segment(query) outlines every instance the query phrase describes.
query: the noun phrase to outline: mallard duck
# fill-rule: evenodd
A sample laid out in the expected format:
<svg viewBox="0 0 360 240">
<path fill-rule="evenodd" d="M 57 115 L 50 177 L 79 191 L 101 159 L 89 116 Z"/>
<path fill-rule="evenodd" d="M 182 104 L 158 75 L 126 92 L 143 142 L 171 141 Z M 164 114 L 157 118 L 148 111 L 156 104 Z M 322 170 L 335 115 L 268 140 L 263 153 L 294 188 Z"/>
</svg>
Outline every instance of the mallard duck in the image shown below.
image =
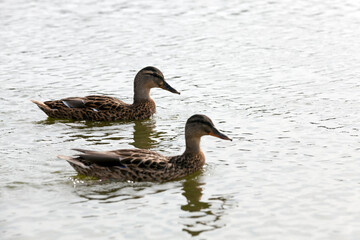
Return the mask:
<svg viewBox="0 0 360 240">
<path fill-rule="evenodd" d="M 81 152 L 74 157 L 59 155 L 58 158 L 64 159 L 80 174 L 101 179 L 114 179 L 126 181 L 144 181 L 161 182 L 173 180 L 186 176 L 201 169 L 205 162 L 205 157 L 200 147 L 200 140 L 202 136 L 209 135 L 230 141 L 231 139 L 216 129 L 211 119 L 204 115 L 197 114 L 192 116 L 187 120 L 185 128 L 185 137 L 186 147 L 185 151 L 182 155 L 174 156 L 165 156 L 153 151 L 142 149 L 125 149 L 110 151 L 97 151 L 78 149 L 72 149 Z"/>
<path fill-rule="evenodd" d="M 127 104 L 116 98 L 107 96 L 94 95 L 83 97 L 71 97 L 58 100 L 42 102 L 32 100 L 36 105 L 50 117 L 54 118 L 80 120 L 106 121 L 129 120 L 141 120 L 149 118 L 155 113 L 156 109 L 155 103 L 150 96 L 150 88 L 161 88 L 170 92 L 180 94 L 166 82 L 162 73 L 159 69 L 150 66 L 144 68 L 137 73 L 134 80 L 134 100 L 133 104 Z"/>
</svg>

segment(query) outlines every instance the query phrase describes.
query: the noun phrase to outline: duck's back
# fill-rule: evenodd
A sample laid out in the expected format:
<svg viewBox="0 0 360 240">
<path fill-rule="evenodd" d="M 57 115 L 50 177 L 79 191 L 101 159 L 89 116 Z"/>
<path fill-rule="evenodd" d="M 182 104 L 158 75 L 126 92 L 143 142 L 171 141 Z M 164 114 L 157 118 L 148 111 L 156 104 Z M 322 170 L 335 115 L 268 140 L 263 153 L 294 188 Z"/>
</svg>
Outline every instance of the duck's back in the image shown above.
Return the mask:
<svg viewBox="0 0 360 240">
<path fill-rule="evenodd" d="M 89 176 L 96 177 L 102 179 L 114 179 L 136 181 L 163 181 L 170 177 L 169 175 L 169 169 L 173 168 L 172 164 L 169 163 L 169 157 L 167 157 L 152 151 L 143 149 L 126 149 L 103 152 L 92 151 L 80 149 L 73 149 L 83 153 L 77 155 L 78 157 L 74 158 L 63 156 L 61 158 L 66 159 L 78 173 Z"/>
<path fill-rule="evenodd" d="M 71 108 L 75 108 L 97 110 L 114 110 L 129 105 L 120 100 L 116 98 L 112 97 L 97 95 L 89 95 L 91 96 L 81 97 L 71 97 L 53 101 L 49 101 L 43 102 L 52 109 Z"/>
<path fill-rule="evenodd" d="M 60 158 L 67 160 L 74 169 L 79 173 L 83 175 L 90 176 L 102 179 L 114 179 L 136 181 L 148 181 L 163 182 L 178 179 L 195 172 L 201 169 L 204 164 L 205 159 L 203 153 L 195 154 L 182 154 L 184 155 L 170 157 L 162 155 L 156 152 L 144 149 L 125 149 L 103 152 L 79 149 L 73 149 L 82 153 L 78 154 L 76 158 L 64 156 L 60 156 Z"/>
<path fill-rule="evenodd" d="M 52 101 L 47 101 L 43 103 L 34 101 L 39 107 L 42 110 L 50 117 L 55 118 L 79 120 L 108 121 L 127 120 L 139 120 L 148 118 L 155 113 L 155 104 L 152 100 L 136 104 L 127 104 L 117 98 L 97 95 L 90 95 L 92 96 L 80 97 L 73 97 Z"/>
</svg>

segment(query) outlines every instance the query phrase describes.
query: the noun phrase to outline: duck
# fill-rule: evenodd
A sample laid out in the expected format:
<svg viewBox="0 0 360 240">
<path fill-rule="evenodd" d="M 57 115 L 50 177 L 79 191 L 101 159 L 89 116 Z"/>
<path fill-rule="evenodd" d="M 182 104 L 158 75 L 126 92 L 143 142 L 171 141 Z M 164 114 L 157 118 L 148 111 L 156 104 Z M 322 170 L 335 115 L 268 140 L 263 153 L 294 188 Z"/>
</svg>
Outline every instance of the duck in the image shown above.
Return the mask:
<svg viewBox="0 0 360 240">
<path fill-rule="evenodd" d="M 163 73 L 159 69 L 149 66 L 140 70 L 136 75 L 134 81 L 134 96 L 132 104 L 128 104 L 114 97 L 98 95 L 92 95 L 84 97 L 69 97 L 58 100 L 41 102 L 34 100 L 30 100 L 34 103 L 51 118 L 62 119 L 101 121 L 139 120 L 149 119 L 156 111 L 156 106 L 154 101 L 150 96 L 150 90 L 153 88 L 160 88 L 176 94 L 181 94 L 169 85 L 165 80 Z"/>
<path fill-rule="evenodd" d="M 186 147 L 184 152 L 180 155 L 172 156 L 165 156 L 157 152 L 146 149 L 124 149 L 108 151 L 98 151 L 79 149 L 72 149 L 80 153 L 74 156 L 69 156 L 59 155 L 58 158 L 66 160 L 80 175 L 106 180 L 114 180 L 138 182 L 164 182 L 179 179 L 196 172 L 200 170 L 205 163 L 205 156 L 200 147 L 200 143 L 201 137 L 208 135 L 227 140 L 233 140 L 216 129 L 211 119 L 205 115 L 199 114 L 195 114 L 188 119 L 185 126 L 185 143 Z"/>
</svg>

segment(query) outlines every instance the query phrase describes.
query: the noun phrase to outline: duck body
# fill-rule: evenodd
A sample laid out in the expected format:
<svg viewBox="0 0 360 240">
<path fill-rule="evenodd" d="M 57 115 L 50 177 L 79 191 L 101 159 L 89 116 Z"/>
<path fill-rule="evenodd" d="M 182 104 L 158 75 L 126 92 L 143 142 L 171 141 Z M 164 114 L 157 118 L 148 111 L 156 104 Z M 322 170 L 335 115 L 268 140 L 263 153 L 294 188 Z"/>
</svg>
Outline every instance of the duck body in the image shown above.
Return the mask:
<svg viewBox="0 0 360 240">
<path fill-rule="evenodd" d="M 75 158 L 63 156 L 59 156 L 68 161 L 73 168 L 80 174 L 87 176 L 95 177 L 101 179 L 114 179 L 124 181 L 133 181 L 162 182 L 174 180 L 188 175 L 201 169 L 205 162 L 204 154 L 185 154 L 178 156 L 164 156 L 153 151 L 141 149 L 124 149 L 105 152 L 100 152 L 78 149 L 73 149 L 82 153 Z"/>
<path fill-rule="evenodd" d="M 134 82 L 134 100 L 132 104 L 128 104 L 116 98 L 107 96 L 94 95 L 83 97 L 71 97 L 58 100 L 41 102 L 39 101 L 32 100 L 38 107 L 50 117 L 54 118 L 80 120 L 105 121 L 134 120 L 141 120 L 149 118 L 156 112 L 156 104 L 150 96 L 150 88 L 161 88 L 170 92 L 180 94 L 166 82 L 163 75 L 160 70 L 154 67 L 146 67 L 139 71 L 135 77 Z"/>
<path fill-rule="evenodd" d="M 101 179 L 114 179 L 124 181 L 138 181 L 161 182 L 169 181 L 184 177 L 201 169 L 205 163 L 205 157 L 200 148 L 200 138 L 205 135 L 212 135 L 227 140 L 232 140 L 225 135 L 219 132 L 214 126 L 210 119 L 204 115 L 197 114 L 189 118 L 185 127 L 185 133 L 186 149 L 183 154 L 176 156 L 164 156 L 156 152 L 144 149 L 124 149 L 104 152 L 78 149 L 73 149 L 81 153 L 73 157 L 60 155 L 59 158 L 64 159 L 80 174 Z"/>
<path fill-rule="evenodd" d="M 112 97 L 96 95 L 91 95 L 93 96 L 67 98 L 53 101 L 48 101 L 44 102 L 32 101 L 51 118 L 79 120 L 102 121 L 136 120 L 141 120 L 150 118 L 156 111 L 156 106 L 154 101 L 150 99 L 135 102 L 132 104 L 128 104 L 116 98 Z"/>
</svg>

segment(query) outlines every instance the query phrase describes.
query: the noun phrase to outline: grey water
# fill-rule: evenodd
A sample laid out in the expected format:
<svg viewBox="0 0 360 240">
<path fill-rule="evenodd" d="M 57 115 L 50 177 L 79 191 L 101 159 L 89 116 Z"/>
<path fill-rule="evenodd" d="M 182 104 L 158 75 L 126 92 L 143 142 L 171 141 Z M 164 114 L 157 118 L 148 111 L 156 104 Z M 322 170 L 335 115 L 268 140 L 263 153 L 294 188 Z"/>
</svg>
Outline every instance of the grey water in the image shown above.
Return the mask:
<svg viewBox="0 0 360 240">
<path fill-rule="evenodd" d="M 357 239 L 360 235 L 360 40 L 360 2 L 348 0 L 320 1 L 261 0 L 197 1 L 118 1 L 2 0 L 0 4 L 0 213 L 0 239 L 190 239 L 342 239 Z M 70 165 L 55 156 L 75 154 L 70 148 L 105 150 L 125 148 L 145 148 L 167 155 L 181 154 L 184 149 L 184 126 L 188 117 L 196 113 L 207 114 L 219 129 L 232 138 L 232 142 L 204 136 L 201 144 L 207 163 L 202 171 L 185 179 L 164 183 L 132 183 L 79 178 Z M 48 119 L 29 99 L 46 100 L 94 94 L 102 94 L 117 97 L 126 102 L 132 102 L 133 78 L 138 70 L 149 65 L 155 66 L 162 71 L 169 84 L 181 92 L 180 96 L 156 88 L 150 92 L 157 105 L 157 112 L 152 119 L 141 121 L 105 123 Z"/>
</svg>

